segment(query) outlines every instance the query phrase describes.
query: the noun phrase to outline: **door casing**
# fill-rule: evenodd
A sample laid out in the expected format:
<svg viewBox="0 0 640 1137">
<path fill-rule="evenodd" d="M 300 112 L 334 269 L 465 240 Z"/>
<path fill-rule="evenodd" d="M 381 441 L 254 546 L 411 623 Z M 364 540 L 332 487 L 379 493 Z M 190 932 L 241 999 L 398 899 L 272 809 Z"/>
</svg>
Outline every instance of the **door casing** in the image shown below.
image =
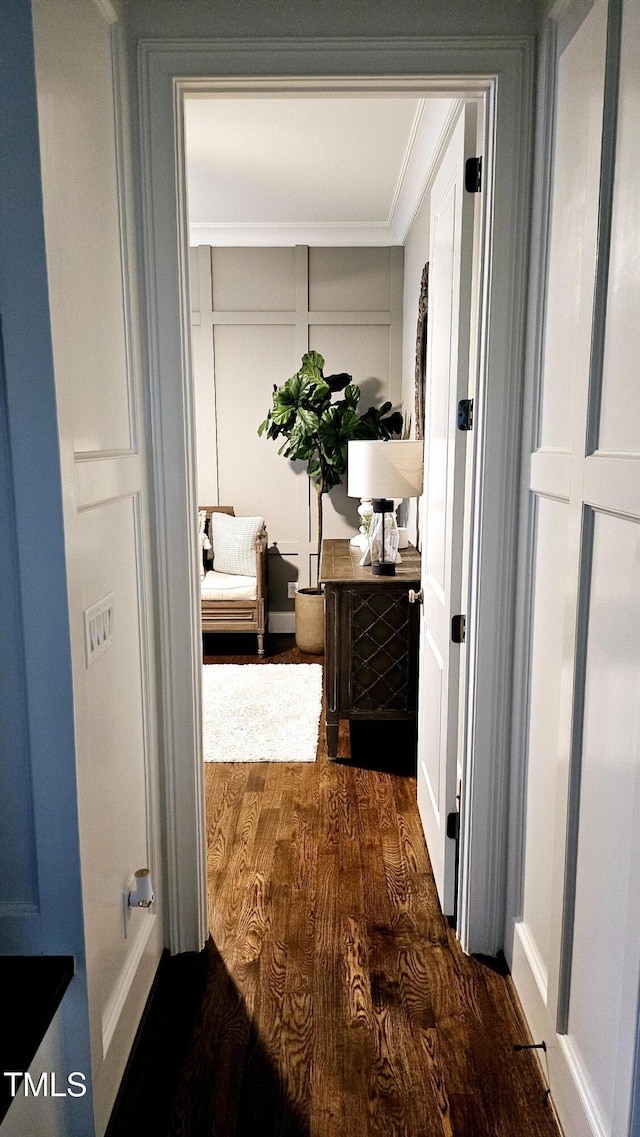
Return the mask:
<svg viewBox="0 0 640 1137">
<path fill-rule="evenodd" d="M 155 553 L 158 605 L 158 674 L 161 699 L 160 748 L 164 768 L 167 942 L 173 952 L 201 949 L 207 932 L 203 771 L 201 735 L 200 635 L 197 602 L 195 456 L 187 284 L 188 231 L 184 167 L 183 100 L 187 93 L 275 95 L 409 94 L 483 99 L 485 112 L 482 275 L 475 427 L 476 447 L 469 602 L 467 612 L 467 687 L 466 750 L 460 855 L 459 934 L 465 950 L 493 954 L 503 946 L 505 893 L 514 597 L 533 104 L 533 42 L 531 38 L 458 39 L 446 41 L 402 39 L 141 41 L 139 46 L 140 172 L 142 191 L 142 250 L 148 338 L 148 403 L 155 510 Z"/>
</svg>

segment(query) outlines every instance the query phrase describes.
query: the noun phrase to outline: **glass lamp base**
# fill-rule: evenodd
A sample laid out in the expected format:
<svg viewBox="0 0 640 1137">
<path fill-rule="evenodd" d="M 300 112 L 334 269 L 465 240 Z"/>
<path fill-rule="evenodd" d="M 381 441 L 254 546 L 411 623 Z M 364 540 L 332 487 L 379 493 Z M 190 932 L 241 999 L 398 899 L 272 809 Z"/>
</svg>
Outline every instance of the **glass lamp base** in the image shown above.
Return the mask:
<svg viewBox="0 0 640 1137">
<path fill-rule="evenodd" d="M 372 563 L 371 567 L 372 575 L 377 576 L 394 576 L 396 571 L 395 564 L 394 562 L 384 561 L 386 562 L 378 562 Z"/>
<path fill-rule="evenodd" d="M 369 537 L 369 546 L 373 576 L 395 576 L 395 563 L 397 558 L 399 537 L 394 510 L 394 504 L 392 500 L 382 499 L 373 502 L 373 514 Z"/>
</svg>

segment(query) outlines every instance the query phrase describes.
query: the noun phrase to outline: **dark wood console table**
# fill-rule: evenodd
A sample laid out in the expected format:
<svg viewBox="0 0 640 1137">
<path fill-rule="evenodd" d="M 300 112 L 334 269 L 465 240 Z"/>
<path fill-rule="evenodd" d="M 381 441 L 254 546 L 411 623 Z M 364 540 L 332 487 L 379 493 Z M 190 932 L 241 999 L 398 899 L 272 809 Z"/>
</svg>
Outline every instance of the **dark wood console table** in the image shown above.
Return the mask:
<svg viewBox="0 0 640 1137">
<path fill-rule="evenodd" d="M 337 757 L 339 719 L 415 719 L 417 706 L 417 658 L 419 619 L 419 604 L 409 603 L 409 590 L 420 590 L 420 554 L 412 547 L 401 551 L 402 564 L 397 566 L 394 577 L 373 577 L 370 567 L 359 566 L 361 552 L 344 540 L 325 540 L 322 546 L 320 577 L 325 593 L 325 677 L 327 750 L 330 758 Z"/>
</svg>

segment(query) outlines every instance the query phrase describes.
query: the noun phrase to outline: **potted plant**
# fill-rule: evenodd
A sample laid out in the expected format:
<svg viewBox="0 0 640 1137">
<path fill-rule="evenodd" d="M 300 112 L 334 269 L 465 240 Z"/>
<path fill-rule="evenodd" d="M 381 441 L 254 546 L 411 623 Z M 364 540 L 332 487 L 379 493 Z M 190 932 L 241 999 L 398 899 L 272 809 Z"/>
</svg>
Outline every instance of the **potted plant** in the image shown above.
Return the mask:
<svg viewBox="0 0 640 1137">
<path fill-rule="evenodd" d="M 317 549 L 319 567 L 323 528 L 323 496 L 341 481 L 346 470 L 348 441 L 359 439 L 388 439 L 402 430 L 402 416 L 400 412 L 391 412 L 392 403 L 386 401 L 380 408 L 370 407 L 362 414 L 356 413 L 361 391 L 346 373 L 327 376 L 323 373 L 324 359 L 318 352 L 312 351 L 303 355 L 301 368 L 280 386 L 274 384 L 271 408 L 257 432 L 273 439 L 283 439 L 279 452 L 292 461 L 306 461 L 308 475 L 313 480 L 317 493 L 318 542 Z M 296 596 L 296 641 L 300 650 L 321 652 L 323 648 L 323 612 L 321 587 L 319 582 L 316 588 L 299 590 Z M 309 608 L 314 612 L 307 632 L 305 614 Z M 341 393 L 342 397 L 334 400 L 334 395 Z"/>
</svg>

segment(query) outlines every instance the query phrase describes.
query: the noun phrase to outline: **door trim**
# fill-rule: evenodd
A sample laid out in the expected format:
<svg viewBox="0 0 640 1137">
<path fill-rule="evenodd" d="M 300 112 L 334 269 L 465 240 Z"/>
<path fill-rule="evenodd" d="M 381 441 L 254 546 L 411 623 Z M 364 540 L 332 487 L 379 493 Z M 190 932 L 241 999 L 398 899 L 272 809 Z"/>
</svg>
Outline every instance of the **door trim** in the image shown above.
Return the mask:
<svg viewBox="0 0 640 1137">
<path fill-rule="evenodd" d="M 518 475 L 533 106 L 533 38 L 433 39 L 141 41 L 139 48 L 143 265 L 148 336 L 149 408 L 154 499 L 159 642 L 160 744 L 164 774 L 164 830 L 168 921 L 167 941 L 171 951 L 200 950 L 207 931 L 203 770 L 200 728 L 200 633 L 198 625 L 196 543 L 190 520 L 196 510 L 194 441 L 186 264 L 188 251 L 182 135 L 182 100 L 186 90 L 292 92 L 381 91 L 486 99 L 483 286 L 486 301 L 481 322 L 480 369 L 477 388 L 476 493 L 473 526 L 472 572 L 475 577 L 468 608 L 468 708 L 466 773 L 461 836 L 460 936 L 465 950 L 493 953 L 503 946 L 509 758 Z"/>
</svg>

